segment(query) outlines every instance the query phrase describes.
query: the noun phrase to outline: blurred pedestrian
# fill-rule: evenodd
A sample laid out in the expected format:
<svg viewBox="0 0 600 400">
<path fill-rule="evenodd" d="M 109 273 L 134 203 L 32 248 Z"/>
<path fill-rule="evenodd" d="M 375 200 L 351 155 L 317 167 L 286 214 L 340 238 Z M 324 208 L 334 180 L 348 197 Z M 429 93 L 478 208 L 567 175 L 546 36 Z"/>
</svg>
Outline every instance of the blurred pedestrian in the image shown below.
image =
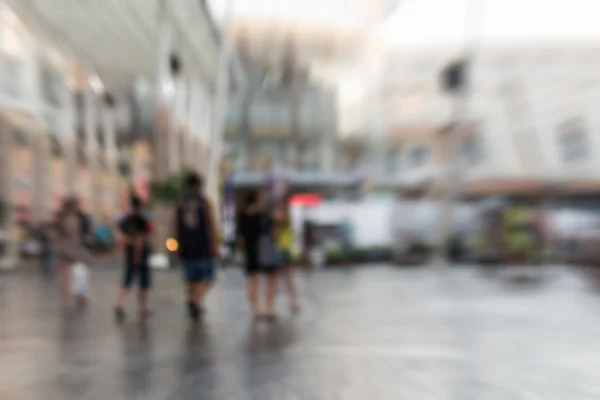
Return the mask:
<svg viewBox="0 0 600 400">
<path fill-rule="evenodd" d="M 278 248 L 281 253 L 281 264 L 278 269 L 278 275 L 283 282 L 290 301 L 292 313 L 297 314 L 300 310 L 300 306 L 297 289 L 295 283 L 292 264 L 293 258 L 293 251 L 294 237 L 288 204 L 282 203 L 276 212 L 275 217 L 275 228 Z"/>
<path fill-rule="evenodd" d="M 71 283 L 72 267 L 74 263 L 82 263 L 87 265 L 91 262 L 91 258 L 85 247 L 89 221 L 83 212 L 79 209 L 79 204 L 76 198 L 70 198 L 65 201 L 57 219 L 57 228 L 58 236 L 57 247 L 59 259 L 59 274 L 63 303 L 67 305 L 72 293 L 72 287 Z M 85 293 L 80 293 L 78 299 L 81 304 L 85 304 L 88 299 Z"/>
<path fill-rule="evenodd" d="M 186 193 L 180 201 L 175 211 L 174 220 L 174 230 L 178 244 L 178 251 L 187 288 L 188 302 L 187 306 L 189 317 L 194 321 L 198 320 L 205 310 L 204 305 L 205 297 L 215 279 L 215 262 L 219 255 L 219 242 L 214 208 L 203 192 L 203 180 L 197 173 L 190 173 L 186 179 Z"/>
<path fill-rule="evenodd" d="M 118 293 L 115 306 L 115 317 L 120 321 L 125 318 L 124 303 L 129 290 L 137 279 L 139 287 L 138 304 L 140 316 L 145 317 L 149 316 L 150 312 L 148 305 L 148 297 L 151 286 L 151 271 L 148 261 L 151 249 L 149 240 L 150 234 L 150 229 L 149 222 L 143 212 L 143 205 L 141 199 L 134 196 L 131 200 L 131 208 L 129 214 L 122 218 L 119 224 L 119 229 L 122 236 L 121 242 L 124 244 L 124 269 L 121 286 Z"/>
<path fill-rule="evenodd" d="M 276 317 L 274 311 L 274 302 L 277 286 L 276 266 L 266 262 L 262 259 L 260 252 L 260 240 L 272 234 L 272 219 L 270 215 L 264 211 L 263 205 L 258 192 L 253 191 L 248 194 L 240 217 L 238 233 L 238 240 L 242 249 L 244 249 L 245 261 L 245 270 L 248 281 L 247 286 L 248 296 L 252 314 L 255 319 L 262 318 L 273 321 Z M 265 307 L 261 309 L 259 295 L 260 276 L 266 276 Z"/>
<path fill-rule="evenodd" d="M 57 254 L 56 247 L 58 238 L 58 234 L 53 223 L 44 223 L 40 228 L 39 237 L 41 249 L 40 258 L 42 273 L 47 277 L 52 277 L 54 273 L 54 270 L 57 258 Z"/>
</svg>

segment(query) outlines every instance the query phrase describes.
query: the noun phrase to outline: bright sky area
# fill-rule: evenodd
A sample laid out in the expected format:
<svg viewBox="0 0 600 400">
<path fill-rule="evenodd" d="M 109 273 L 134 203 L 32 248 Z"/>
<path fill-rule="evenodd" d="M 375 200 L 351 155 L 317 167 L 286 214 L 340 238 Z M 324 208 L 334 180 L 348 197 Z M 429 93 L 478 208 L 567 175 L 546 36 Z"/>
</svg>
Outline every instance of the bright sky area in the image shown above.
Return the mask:
<svg viewBox="0 0 600 400">
<path fill-rule="evenodd" d="M 485 41 L 495 41 L 582 40 L 593 39 L 600 40 L 600 0 L 400 0 L 400 5 L 392 15 L 376 29 L 376 35 L 387 42 L 405 46 L 426 46 L 463 40 L 465 36 L 465 19 L 467 4 L 472 4 L 476 14 L 481 15 L 479 10 L 483 9 L 484 18 L 484 26 L 481 32 Z M 239 16 L 276 16 L 283 19 L 293 18 L 333 23 L 337 19 L 347 26 L 354 18 L 349 16 L 347 11 L 339 11 L 340 0 L 233 0 L 235 4 L 235 13 Z M 216 12 L 221 17 L 227 0 L 210 0 Z M 472 28 L 468 35 L 474 34 Z"/>
<path fill-rule="evenodd" d="M 495 43 L 556 42 L 583 41 L 600 43 L 600 0 L 399 0 L 400 5 L 387 19 L 374 28 L 373 37 L 381 40 L 392 47 L 405 48 L 434 47 L 450 43 L 462 43 L 475 37 L 485 44 Z M 316 21 L 335 23 L 336 19 L 353 19 L 346 14 L 355 14 L 342 7 L 342 11 L 336 13 L 341 0 L 234 0 L 237 4 L 234 12 L 239 16 L 276 16 L 286 19 L 296 16 L 303 20 L 310 20 L 312 15 Z M 339 100 L 341 104 L 351 104 L 360 97 L 365 85 L 350 71 L 339 75 Z M 222 16 L 226 0 L 211 0 L 217 13 Z M 466 23 L 467 9 L 471 17 Z M 348 26 L 347 22 L 340 26 Z"/>
</svg>

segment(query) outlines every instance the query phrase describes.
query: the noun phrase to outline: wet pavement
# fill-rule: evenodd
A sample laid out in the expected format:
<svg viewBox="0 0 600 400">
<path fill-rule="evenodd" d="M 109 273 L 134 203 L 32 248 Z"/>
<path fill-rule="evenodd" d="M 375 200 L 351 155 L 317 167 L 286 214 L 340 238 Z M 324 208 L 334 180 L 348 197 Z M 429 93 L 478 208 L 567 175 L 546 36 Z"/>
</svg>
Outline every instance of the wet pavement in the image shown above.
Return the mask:
<svg viewBox="0 0 600 400">
<path fill-rule="evenodd" d="M 155 273 L 154 317 L 147 323 L 140 323 L 134 315 L 134 298 L 130 298 L 130 319 L 122 326 L 115 325 L 110 309 L 119 273 L 114 269 L 93 271 L 92 304 L 85 310 L 62 310 L 54 283 L 49 283 L 31 273 L 0 274 L 0 400 L 213 399 L 238 400 L 421 399 L 491 399 L 600 399 L 600 295 L 585 283 L 580 272 L 553 267 L 541 283 L 530 285 L 514 285 L 502 277 L 487 276 L 472 268 L 458 268 L 443 274 L 430 268 L 406 269 L 376 266 L 345 271 L 337 270 L 298 275 L 303 294 L 303 314 L 291 318 L 284 297 L 279 301 L 280 320 L 272 325 L 250 323 L 245 300 L 243 275 L 237 270 L 224 270 L 210 298 L 205 323 L 193 329 L 185 315 L 178 273 Z"/>
</svg>

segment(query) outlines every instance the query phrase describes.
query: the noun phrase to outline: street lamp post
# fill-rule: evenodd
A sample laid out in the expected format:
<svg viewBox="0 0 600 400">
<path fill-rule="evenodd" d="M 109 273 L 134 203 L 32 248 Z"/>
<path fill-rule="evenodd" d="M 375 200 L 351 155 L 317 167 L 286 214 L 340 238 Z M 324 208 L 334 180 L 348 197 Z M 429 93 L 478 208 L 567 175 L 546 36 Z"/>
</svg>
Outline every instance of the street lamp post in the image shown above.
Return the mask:
<svg viewBox="0 0 600 400">
<path fill-rule="evenodd" d="M 443 78 L 444 88 L 455 97 L 455 106 L 448 135 L 446 174 L 442 184 L 443 196 L 440 211 L 436 258 L 442 264 L 447 261 L 448 243 L 452 233 L 454 206 L 458 199 L 460 190 L 459 186 L 463 178 L 460 163 L 460 154 L 463 123 L 468 111 L 471 89 L 470 80 L 472 68 L 479 45 L 479 29 L 482 25 L 485 4 L 485 0 L 468 0 L 465 29 L 467 35 L 472 34 L 472 39 L 467 41 L 464 58 L 448 66 L 443 72 Z"/>
<path fill-rule="evenodd" d="M 226 4 L 226 12 L 222 30 L 217 79 L 213 110 L 213 123 L 211 128 L 209 144 L 210 148 L 207 176 L 207 183 L 208 195 L 218 207 L 220 194 L 219 189 L 220 163 L 222 155 L 223 141 L 226 112 L 229 95 L 230 81 L 229 83 L 230 72 L 229 67 L 232 53 L 231 34 L 231 23 L 235 0 L 228 0 Z"/>
</svg>

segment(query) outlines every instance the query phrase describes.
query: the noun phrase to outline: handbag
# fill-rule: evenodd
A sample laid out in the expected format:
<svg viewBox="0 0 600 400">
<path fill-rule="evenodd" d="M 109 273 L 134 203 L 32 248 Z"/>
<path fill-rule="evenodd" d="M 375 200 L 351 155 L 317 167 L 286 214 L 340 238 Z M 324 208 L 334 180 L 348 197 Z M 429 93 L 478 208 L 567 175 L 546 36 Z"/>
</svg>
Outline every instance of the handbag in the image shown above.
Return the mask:
<svg viewBox="0 0 600 400">
<path fill-rule="evenodd" d="M 281 264 L 281 255 L 278 247 L 271 233 L 268 218 L 267 216 L 263 216 L 262 231 L 258 241 L 258 262 L 262 268 L 275 268 Z"/>
</svg>

